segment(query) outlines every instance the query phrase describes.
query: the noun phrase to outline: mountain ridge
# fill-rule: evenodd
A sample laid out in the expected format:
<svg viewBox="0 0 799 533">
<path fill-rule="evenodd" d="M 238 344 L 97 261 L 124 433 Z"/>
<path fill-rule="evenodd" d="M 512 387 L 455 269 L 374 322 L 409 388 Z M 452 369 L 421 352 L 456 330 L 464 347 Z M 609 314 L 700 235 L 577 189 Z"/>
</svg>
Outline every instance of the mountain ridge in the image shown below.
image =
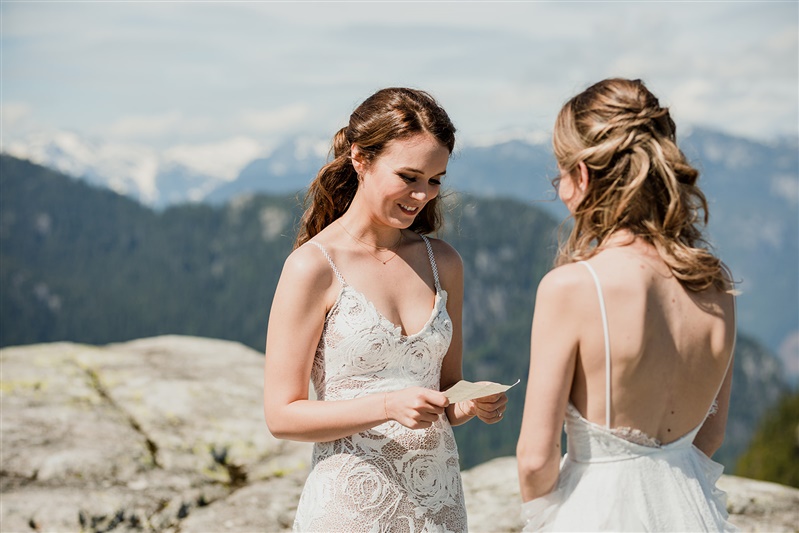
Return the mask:
<svg viewBox="0 0 799 533">
<path fill-rule="evenodd" d="M 269 305 L 286 256 L 290 253 L 296 224 L 301 212 L 297 198 L 252 195 L 221 206 L 191 204 L 155 211 L 125 197 L 16 158 L 0 155 L 0 289 L 0 346 L 67 340 L 93 344 L 103 344 L 170 333 L 237 340 L 262 352 Z M 464 297 L 464 374 L 467 379 L 509 382 L 526 378 L 529 358 L 529 331 L 537 284 L 552 265 L 557 222 L 543 210 L 515 200 L 452 195 L 446 200 L 446 226 L 441 234 L 463 257 L 466 291 Z M 768 350 L 742 332 L 737 345 L 734 404 L 737 415 L 730 423 L 730 440 L 719 456 L 731 466 L 745 447 L 760 416 L 774 401 L 784 386 L 780 364 Z M 471 466 L 494 456 L 513 454 L 525 388 L 521 386 L 510 391 L 511 403 L 505 417 L 509 432 L 478 432 L 472 424 L 454 430 L 464 445 L 461 455 L 464 465 Z"/>
<path fill-rule="evenodd" d="M 767 346 L 781 357 L 787 373 L 795 383 L 799 381 L 799 292 L 799 137 L 787 137 L 768 143 L 698 127 L 685 130 L 680 145 L 691 163 L 700 170 L 699 184 L 708 198 L 710 214 L 706 235 L 715 252 L 730 266 L 742 292 L 739 302 L 741 326 L 763 340 Z M 240 168 L 234 180 L 230 171 L 224 180 L 218 170 L 215 178 L 196 174 L 205 159 L 198 156 L 191 169 L 182 165 L 199 153 L 197 148 L 185 147 L 173 150 L 169 164 L 161 164 L 160 171 L 151 173 L 148 187 L 159 192 L 128 194 L 142 202 L 148 194 L 159 199 L 154 208 L 162 210 L 185 203 L 207 203 L 220 207 L 237 197 L 257 194 L 297 195 L 308 183 L 326 158 L 329 140 L 307 136 L 288 139 L 281 144 L 258 147 L 246 141 L 205 146 L 209 155 L 224 153 L 226 145 Z M 505 138 L 497 144 L 458 145 L 450 161 L 445 187 L 458 193 L 495 198 L 512 198 L 537 206 L 561 220 L 569 216 L 548 180 L 557 175 L 557 168 L 549 146 L 540 135 L 532 137 L 520 135 Z M 60 144 L 74 145 L 81 161 L 114 152 L 76 138 Z M 127 183 L 124 179 L 99 174 L 104 169 L 97 167 L 86 180 L 113 188 L 115 180 Z M 137 164 L 135 149 L 128 158 L 125 168 L 153 167 L 154 154 L 145 153 Z M 25 154 L 24 143 L 12 144 L 16 151 Z"/>
</svg>

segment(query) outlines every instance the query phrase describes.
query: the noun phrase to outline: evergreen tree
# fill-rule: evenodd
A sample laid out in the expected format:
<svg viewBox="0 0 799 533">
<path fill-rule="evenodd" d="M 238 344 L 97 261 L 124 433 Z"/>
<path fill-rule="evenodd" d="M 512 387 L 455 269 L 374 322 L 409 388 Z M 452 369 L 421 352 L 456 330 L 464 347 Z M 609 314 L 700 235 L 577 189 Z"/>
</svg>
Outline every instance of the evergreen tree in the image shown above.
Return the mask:
<svg viewBox="0 0 799 533">
<path fill-rule="evenodd" d="M 799 488 L 799 391 L 784 396 L 777 406 L 765 417 L 756 433 L 748 450 L 738 461 L 736 473 L 741 476 L 774 482 Z"/>
</svg>

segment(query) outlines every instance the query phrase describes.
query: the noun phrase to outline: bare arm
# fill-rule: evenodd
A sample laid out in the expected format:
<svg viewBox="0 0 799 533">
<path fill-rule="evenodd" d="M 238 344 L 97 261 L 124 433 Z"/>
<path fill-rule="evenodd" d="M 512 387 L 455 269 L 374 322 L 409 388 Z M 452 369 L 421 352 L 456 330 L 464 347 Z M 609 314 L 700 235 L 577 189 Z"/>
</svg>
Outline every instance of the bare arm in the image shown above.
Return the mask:
<svg viewBox="0 0 799 533">
<path fill-rule="evenodd" d="M 523 501 L 528 501 L 550 492 L 557 482 L 561 457 L 561 431 L 574 373 L 579 343 L 578 329 L 579 321 L 577 297 L 579 293 L 575 270 L 567 266 L 551 272 L 544 278 L 538 287 L 531 334 L 531 347 L 530 366 L 523 418 L 517 449 L 520 488 Z"/>
<path fill-rule="evenodd" d="M 710 458 L 722 445 L 724 438 L 729 410 L 729 403 L 732 384 L 733 367 L 734 361 L 731 361 L 721 389 L 716 399 L 718 408 L 716 412 L 707 418 L 692 443 Z"/>
<path fill-rule="evenodd" d="M 737 313 L 734 296 L 730 294 L 730 300 L 727 304 L 730 314 L 732 327 L 728 329 L 731 333 L 728 343 L 731 355 L 726 374 L 716 398 L 717 408 L 716 413 L 708 417 L 692 443 L 710 458 L 721 446 L 724 439 L 729 409 L 734 363 L 734 353 L 736 331 Z M 725 270 L 731 281 L 731 275 L 725 265 Z M 732 280 L 729 287 L 733 288 Z"/>
<path fill-rule="evenodd" d="M 392 419 L 414 429 L 430 426 L 444 410 L 447 400 L 440 392 L 419 388 L 376 394 L 350 400 L 334 401 L 317 401 L 308 399 L 308 389 L 313 358 L 323 327 L 330 295 L 339 293 L 338 283 L 322 255 L 311 246 L 296 250 L 287 260 L 274 297 L 268 325 L 264 370 L 264 409 L 267 426 L 276 437 L 285 439 L 320 442 L 333 440 L 366 430 Z"/>
</svg>

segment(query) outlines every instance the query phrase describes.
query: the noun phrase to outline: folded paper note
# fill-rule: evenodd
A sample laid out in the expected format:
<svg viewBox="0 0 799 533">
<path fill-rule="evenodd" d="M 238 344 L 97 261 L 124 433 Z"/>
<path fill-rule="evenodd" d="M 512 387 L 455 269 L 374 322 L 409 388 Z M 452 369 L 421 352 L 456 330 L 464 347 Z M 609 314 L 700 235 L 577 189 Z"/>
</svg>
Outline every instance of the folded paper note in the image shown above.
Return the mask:
<svg viewBox="0 0 799 533">
<path fill-rule="evenodd" d="M 474 383 L 465 380 L 461 380 L 444 392 L 451 403 L 485 397 L 506 391 L 520 382 L 519 380 L 511 385 L 507 385 L 491 382 Z"/>
</svg>

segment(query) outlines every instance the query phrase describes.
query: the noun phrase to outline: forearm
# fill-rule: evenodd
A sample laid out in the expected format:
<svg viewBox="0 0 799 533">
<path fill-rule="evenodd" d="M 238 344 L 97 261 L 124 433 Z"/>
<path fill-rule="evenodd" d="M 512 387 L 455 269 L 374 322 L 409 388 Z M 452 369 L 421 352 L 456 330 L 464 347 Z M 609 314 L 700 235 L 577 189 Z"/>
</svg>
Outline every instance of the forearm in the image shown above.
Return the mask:
<svg viewBox="0 0 799 533">
<path fill-rule="evenodd" d="M 701 428 L 694 439 L 693 444 L 710 458 L 720 448 L 724 440 L 729 410 L 729 405 L 732 383 L 732 368 L 733 361 L 730 361 L 727 373 L 720 391 L 717 396 L 715 413 L 708 415 Z"/>
<path fill-rule="evenodd" d="M 711 438 L 701 437 L 698 435 L 692 443 L 708 457 L 712 457 L 715 452 L 720 448 L 723 442 L 723 435 Z"/>
<path fill-rule="evenodd" d="M 267 413 L 267 425 L 274 436 L 281 439 L 314 442 L 327 442 L 370 429 L 387 421 L 385 405 L 386 393 L 377 393 L 355 399 L 334 401 L 298 400 L 271 410 L 271 415 Z"/>
<path fill-rule="evenodd" d="M 694 439 L 693 444 L 706 455 L 710 458 L 720 448 L 724 440 L 726 423 L 726 412 L 722 413 L 717 413 L 708 417 L 704 424 Z"/>
</svg>

